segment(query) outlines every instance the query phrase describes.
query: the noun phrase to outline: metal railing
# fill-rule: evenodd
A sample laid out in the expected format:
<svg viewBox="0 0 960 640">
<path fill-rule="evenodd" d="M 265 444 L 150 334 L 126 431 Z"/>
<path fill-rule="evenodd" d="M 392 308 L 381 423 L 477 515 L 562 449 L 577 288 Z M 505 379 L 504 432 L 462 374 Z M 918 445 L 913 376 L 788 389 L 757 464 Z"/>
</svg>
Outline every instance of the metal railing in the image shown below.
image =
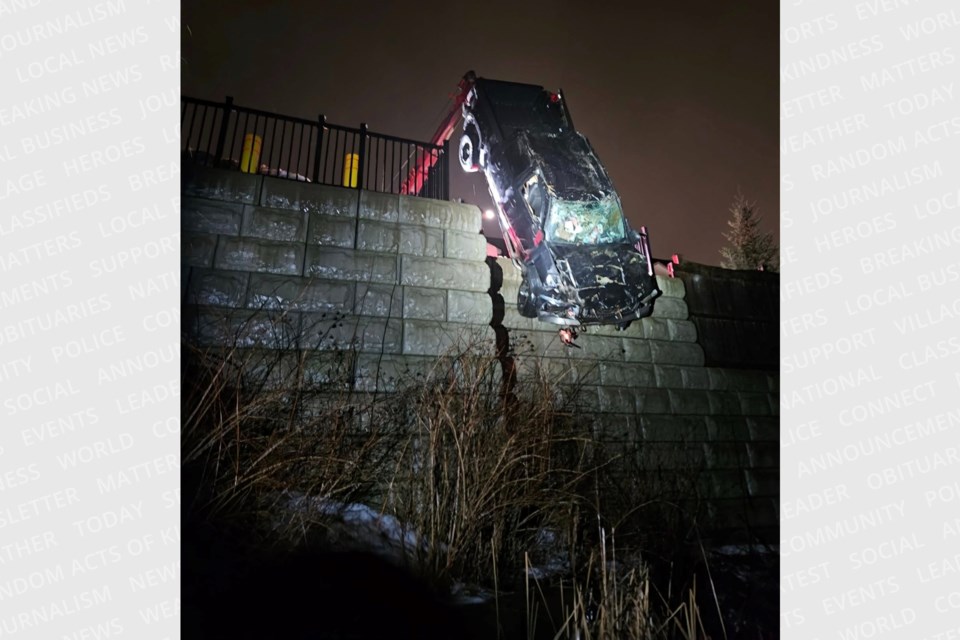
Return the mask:
<svg viewBox="0 0 960 640">
<path fill-rule="evenodd" d="M 437 145 L 369 131 L 365 123 L 356 128 L 327 123 L 323 114 L 316 121 L 280 115 L 236 105 L 230 96 L 222 103 L 183 96 L 181 100 L 181 150 L 186 160 L 193 163 L 294 180 L 390 193 L 401 193 L 404 183 L 425 160 L 432 160 L 430 171 L 416 173 L 410 195 L 449 200 L 448 144 Z"/>
</svg>

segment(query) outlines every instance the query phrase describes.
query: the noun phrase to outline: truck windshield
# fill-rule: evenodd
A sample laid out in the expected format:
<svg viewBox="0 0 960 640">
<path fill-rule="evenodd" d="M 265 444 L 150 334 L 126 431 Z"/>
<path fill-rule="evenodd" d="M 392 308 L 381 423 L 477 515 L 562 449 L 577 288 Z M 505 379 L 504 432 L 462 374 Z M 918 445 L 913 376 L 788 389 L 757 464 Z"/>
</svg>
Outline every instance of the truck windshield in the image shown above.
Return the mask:
<svg viewBox="0 0 960 640">
<path fill-rule="evenodd" d="M 625 231 L 623 216 L 618 200 L 614 195 L 597 201 L 572 201 L 557 199 L 551 201 L 545 232 L 547 239 L 551 241 L 579 244 L 600 244 L 624 241 Z"/>
</svg>

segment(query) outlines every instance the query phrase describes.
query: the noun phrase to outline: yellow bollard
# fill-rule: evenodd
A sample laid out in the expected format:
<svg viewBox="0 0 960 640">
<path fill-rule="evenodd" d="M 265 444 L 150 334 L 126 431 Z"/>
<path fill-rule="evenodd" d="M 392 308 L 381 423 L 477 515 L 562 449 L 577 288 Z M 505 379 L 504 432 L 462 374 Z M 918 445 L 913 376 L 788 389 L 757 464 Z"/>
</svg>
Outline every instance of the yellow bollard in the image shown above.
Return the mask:
<svg viewBox="0 0 960 640">
<path fill-rule="evenodd" d="M 261 153 L 262 137 L 249 133 L 244 136 L 240 169 L 245 173 L 258 173 L 260 155 Z"/>
<path fill-rule="evenodd" d="M 354 153 L 345 154 L 343 172 L 343 186 L 348 187 L 356 187 L 358 174 L 359 155 Z"/>
</svg>

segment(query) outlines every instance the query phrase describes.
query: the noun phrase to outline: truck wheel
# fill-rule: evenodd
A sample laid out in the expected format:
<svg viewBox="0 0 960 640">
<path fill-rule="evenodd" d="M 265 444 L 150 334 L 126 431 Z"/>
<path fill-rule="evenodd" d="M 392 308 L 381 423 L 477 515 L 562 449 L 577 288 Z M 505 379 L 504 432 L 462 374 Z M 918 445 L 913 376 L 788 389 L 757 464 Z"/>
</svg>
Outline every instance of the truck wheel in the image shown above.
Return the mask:
<svg viewBox="0 0 960 640">
<path fill-rule="evenodd" d="M 479 134 L 475 126 L 469 123 L 465 128 L 459 144 L 459 158 L 462 169 L 466 172 L 471 173 L 476 172 L 480 169 L 479 162 L 480 149 Z"/>
<path fill-rule="evenodd" d="M 529 282 L 525 274 L 522 278 L 518 291 L 518 311 L 522 317 L 536 318 L 537 314 L 535 302 L 531 293 Z"/>
</svg>

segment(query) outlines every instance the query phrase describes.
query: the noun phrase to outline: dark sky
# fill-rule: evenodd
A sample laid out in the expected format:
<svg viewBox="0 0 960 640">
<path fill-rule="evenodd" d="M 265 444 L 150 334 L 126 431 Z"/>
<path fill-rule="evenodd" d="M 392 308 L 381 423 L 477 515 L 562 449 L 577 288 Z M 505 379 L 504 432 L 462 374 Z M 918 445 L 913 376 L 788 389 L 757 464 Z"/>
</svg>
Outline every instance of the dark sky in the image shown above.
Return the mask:
<svg viewBox="0 0 960 640">
<path fill-rule="evenodd" d="M 345 2 L 238 0 L 230 3 L 194 0 L 182 3 L 182 94 L 217 100 L 231 94 L 240 105 L 311 119 L 324 112 L 329 122 L 353 126 L 366 121 L 373 131 L 421 140 L 429 140 L 458 81 L 469 68 L 484 77 L 562 88 L 578 130 L 589 138 L 613 179 L 632 225 L 648 225 L 655 257 L 666 257 L 677 251 L 689 260 L 718 265 L 729 205 L 738 187 L 758 204 L 764 228 L 779 237 L 778 4 L 769 0 L 689 2 L 674 0 L 646 2 L 483 0 L 479 1 Z M 451 195 L 487 208 L 490 202 L 482 174 L 464 175 L 454 158 L 451 168 Z"/>
</svg>

